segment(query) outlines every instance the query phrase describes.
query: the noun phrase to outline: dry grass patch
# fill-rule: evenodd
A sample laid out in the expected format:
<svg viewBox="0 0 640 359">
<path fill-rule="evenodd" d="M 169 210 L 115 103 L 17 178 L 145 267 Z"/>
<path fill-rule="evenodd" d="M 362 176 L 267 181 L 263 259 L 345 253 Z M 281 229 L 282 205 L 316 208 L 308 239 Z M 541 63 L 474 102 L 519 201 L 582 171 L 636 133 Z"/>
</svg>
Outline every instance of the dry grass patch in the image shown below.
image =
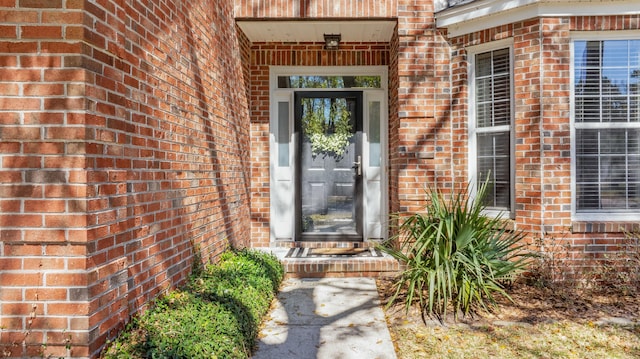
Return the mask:
<svg viewBox="0 0 640 359">
<path fill-rule="evenodd" d="M 593 324 L 585 324 L 563 321 L 529 326 L 499 326 L 495 325 L 442 327 L 436 326 L 401 326 L 391 328 L 399 358 L 545 358 L 640 358 L 639 329 L 626 329 L 619 327 L 599 327 Z"/>
<path fill-rule="evenodd" d="M 418 309 L 412 308 L 408 314 L 402 304 L 395 304 L 385 310 L 396 349 L 399 358 L 617 358 L 640 358 L 640 299 L 636 292 L 625 296 L 617 292 L 576 291 L 558 288 L 540 288 L 517 283 L 508 292 L 514 302 L 498 297 L 498 309 L 492 313 L 480 313 L 473 317 L 462 318 L 456 322 L 450 316 L 442 326 L 436 319 L 423 323 Z M 390 281 L 380 280 L 378 284 L 382 301 L 385 305 L 390 295 Z M 608 322 L 612 317 L 617 324 Z"/>
</svg>

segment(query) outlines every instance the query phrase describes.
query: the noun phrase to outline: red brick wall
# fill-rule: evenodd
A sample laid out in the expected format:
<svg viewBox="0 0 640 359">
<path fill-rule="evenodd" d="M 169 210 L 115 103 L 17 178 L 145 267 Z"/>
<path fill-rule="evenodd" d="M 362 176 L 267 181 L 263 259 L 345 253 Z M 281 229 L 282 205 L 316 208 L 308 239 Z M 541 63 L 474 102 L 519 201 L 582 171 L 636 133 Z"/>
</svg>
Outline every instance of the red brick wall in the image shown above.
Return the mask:
<svg viewBox="0 0 640 359">
<path fill-rule="evenodd" d="M 254 43 L 251 47 L 251 105 L 251 214 L 252 226 L 251 235 L 252 247 L 270 247 L 269 223 L 270 219 L 269 159 L 269 66 L 378 66 L 389 65 L 389 44 L 369 43 L 341 43 L 339 51 L 330 51 L 324 50 L 324 43 Z"/>
<path fill-rule="evenodd" d="M 518 227 L 532 233 L 540 233 L 542 221 L 541 214 L 541 182 L 542 176 L 540 162 L 541 157 L 540 130 L 541 126 L 540 91 L 541 72 L 540 67 L 540 25 L 538 19 L 498 27 L 452 39 L 453 50 L 452 69 L 454 87 L 453 92 L 459 95 L 459 101 L 455 101 L 453 121 L 459 120 L 458 126 L 461 130 L 457 136 L 456 147 L 461 152 L 468 152 L 467 118 L 468 114 L 468 80 L 467 76 L 466 47 L 485 44 L 504 39 L 513 39 L 513 74 L 516 142 L 515 147 L 515 172 L 516 220 Z M 460 181 L 468 180 L 467 163 L 462 166 L 457 166 Z"/>
<path fill-rule="evenodd" d="M 452 98 L 454 127 L 462 129 L 456 147 L 462 152 L 468 151 L 466 144 L 467 92 L 467 76 L 466 47 L 508 38 L 513 38 L 514 62 L 514 94 L 515 106 L 516 208 L 515 225 L 530 233 L 529 239 L 535 249 L 540 250 L 553 258 L 553 269 L 556 280 L 574 279 L 592 275 L 607 257 L 614 257 L 621 247 L 624 237 L 621 229 L 630 230 L 638 226 L 634 223 L 624 222 L 588 223 L 571 221 L 570 91 L 570 31 L 640 29 L 639 16 L 602 17 L 543 18 L 524 21 L 450 39 L 452 46 L 452 74 L 453 94 L 460 94 L 460 102 Z M 463 174 L 467 167 L 460 166 L 459 172 Z M 459 180 L 467 178 L 466 172 Z"/>
<path fill-rule="evenodd" d="M 543 128 L 545 119 L 541 110 L 541 96 L 543 96 L 541 88 L 542 76 L 541 66 L 544 60 L 541 55 L 542 45 L 541 25 L 539 20 L 531 20 L 513 25 L 514 36 L 513 65 L 514 72 L 513 76 L 515 109 L 515 154 L 516 160 L 515 176 L 516 218 L 517 226 L 537 237 L 542 230 L 543 222 L 542 216 L 543 212 L 542 203 L 543 198 L 542 183 L 545 174 L 542 170 L 541 163 L 543 158 L 540 132 Z"/>
<path fill-rule="evenodd" d="M 467 97 L 465 46 L 513 37 L 516 120 L 516 225 L 528 231 L 546 250 L 556 250 L 566 275 L 579 274 L 607 253 L 620 249 L 621 227 L 632 229 L 633 223 L 572 223 L 570 201 L 569 33 L 573 31 L 640 29 L 639 16 L 534 19 L 451 39 L 435 27 L 431 1 L 342 1 L 329 6 L 319 1 L 235 1 L 235 5 L 221 0 L 169 1 L 0 0 L 0 217 L 0 347 L 11 356 L 95 356 L 107 338 L 116 334 L 130 315 L 144 309 L 153 297 L 185 280 L 197 249 L 205 261 L 213 261 L 226 246 L 269 246 L 268 132 L 269 120 L 269 66 L 342 66 L 389 65 L 390 211 L 420 210 L 426 185 L 446 190 L 463 187 L 467 181 Z M 318 43 L 251 43 L 235 26 L 232 12 L 239 17 L 305 17 L 328 18 L 398 18 L 397 29 L 390 43 L 345 43 L 338 52 L 326 52 Z"/>
<path fill-rule="evenodd" d="M 105 340 L 123 326 L 129 315 L 138 311 L 163 290 L 181 283 L 190 271 L 194 250 L 199 250 L 205 261 L 212 261 L 229 243 L 241 248 L 249 245 L 249 122 L 245 68 L 239 59 L 248 58 L 247 39 L 238 39 L 230 3 L 216 0 L 131 2 L 58 0 L 0 1 L 2 19 L 0 46 L 0 128 L 2 139 L 0 146 L 0 239 L 0 324 L 3 328 L 0 345 L 14 356 L 91 356 L 97 354 Z M 71 354 L 64 348 L 70 339 Z"/>
<path fill-rule="evenodd" d="M 284 0 L 234 0 L 235 5 L 234 9 L 234 13 L 237 18 L 351 18 L 355 16 L 361 18 L 394 18 L 397 14 L 397 0 L 340 0 L 336 1 L 316 0 L 302 0 L 298 1 Z"/>
<path fill-rule="evenodd" d="M 0 353 L 18 357 L 40 357 L 43 343 L 63 343 L 67 339 L 85 346 L 77 349 L 80 355 L 87 355 L 89 301 L 87 289 L 86 258 L 87 194 L 85 152 L 85 110 L 88 104 L 84 96 L 84 81 L 90 74 L 79 66 L 83 63 L 81 54 L 89 50 L 82 42 L 84 18 L 81 1 L 42 1 L 20 1 L 21 7 L 16 7 L 17 1 L 0 1 L 0 179 L 0 329 Z M 53 345 L 44 352 L 53 356 L 66 355 L 64 348 Z"/>
<path fill-rule="evenodd" d="M 314 66 L 389 65 L 389 180 L 390 212 L 420 210 L 424 204 L 426 186 L 437 186 L 450 189 L 453 185 L 453 162 L 464 163 L 466 153 L 452 151 L 452 128 L 449 119 L 451 108 L 450 99 L 449 48 L 446 40 L 435 27 L 433 3 L 426 1 L 416 4 L 412 1 L 380 2 L 379 9 L 393 5 L 392 11 L 379 12 L 380 16 L 398 16 L 398 24 L 390 44 L 373 44 L 371 49 L 355 44 L 341 44 L 340 52 L 329 52 L 322 50 L 322 44 L 289 44 L 257 43 L 252 46 L 251 84 L 252 134 L 252 246 L 269 246 L 269 175 L 268 171 L 269 65 L 298 66 Z M 261 3 L 261 7 L 236 7 L 236 16 L 245 17 L 298 16 L 285 6 L 286 2 Z M 348 16 L 352 14 L 336 15 L 338 10 L 343 11 L 345 3 L 339 3 L 333 8 L 322 8 L 320 2 L 309 2 L 311 17 Z M 380 55 L 368 55 L 370 51 Z"/>
<path fill-rule="evenodd" d="M 389 191 L 391 212 L 422 209 L 426 187 L 436 185 L 450 189 L 453 184 L 452 161 L 465 161 L 465 153 L 456 153 L 454 159 L 451 153 L 451 125 L 449 121 L 450 106 L 449 49 L 445 38 L 436 30 L 432 4 L 428 1 L 417 4 L 407 1 L 398 2 L 377 2 L 375 8 L 379 16 L 398 16 L 398 25 L 390 44 L 342 44 L 338 52 L 323 51 L 322 44 L 306 44 L 256 43 L 252 45 L 251 66 L 252 176 L 252 246 L 269 246 L 269 194 L 268 141 L 269 119 L 269 65 L 291 66 L 328 66 L 389 65 L 389 139 L 390 145 Z M 288 7 L 287 2 L 261 2 L 259 6 L 252 6 L 250 2 L 236 2 L 236 17 L 307 16 L 318 18 L 336 16 L 353 16 L 345 2 L 341 2 L 330 8 L 321 6 L 321 2 L 309 2 L 304 4 L 309 10 L 302 16 L 295 5 Z M 367 16 L 360 12 L 354 12 L 359 16 Z M 383 10 L 391 5 L 392 10 Z"/>
<path fill-rule="evenodd" d="M 449 120 L 450 106 L 449 47 L 446 41 L 435 27 L 434 11 L 432 2 L 418 2 L 400 0 L 398 5 L 397 50 L 393 55 L 394 66 L 390 70 L 391 75 L 389 128 L 390 158 L 389 180 L 390 184 L 390 212 L 405 211 L 417 211 L 423 209 L 426 187 L 433 186 L 450 189 L 452 185 L 452 160 L 454 155 L 451 149 L 451 124 Z M 463 160 L 465 156 L 456 156 Z"/>
</svg>

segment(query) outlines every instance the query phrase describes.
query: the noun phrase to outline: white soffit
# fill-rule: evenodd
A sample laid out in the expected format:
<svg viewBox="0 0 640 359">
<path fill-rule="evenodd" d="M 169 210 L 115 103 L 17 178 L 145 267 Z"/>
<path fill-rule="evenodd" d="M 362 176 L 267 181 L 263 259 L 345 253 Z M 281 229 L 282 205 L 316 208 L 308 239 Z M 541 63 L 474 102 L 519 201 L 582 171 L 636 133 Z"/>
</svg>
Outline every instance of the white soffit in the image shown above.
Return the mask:
<svg viewBox="0 0 640 359">
<path fill-rule="evenodd" d="M 238 25 L 251 42 L 324 42 L 324 34 L 341 34 L 341 42 L 389 42 L 393 34 L 396 22 L 389 20 L 362 20 L 334 21 L 273 21 L 237 20 Z"/>
<path fill-rule="evenodd" d="M 640 14 L 640 1 L 636 0 L 506 0 L 480 0 L 463 5 L 444 10 L 436 14 L 436 22 L 438 27 L 447 28 L 449 37 L 454 37 L 494 27 L 537 17 L 558 16 L 595 16 L 618 15 Z"/>
</svg>

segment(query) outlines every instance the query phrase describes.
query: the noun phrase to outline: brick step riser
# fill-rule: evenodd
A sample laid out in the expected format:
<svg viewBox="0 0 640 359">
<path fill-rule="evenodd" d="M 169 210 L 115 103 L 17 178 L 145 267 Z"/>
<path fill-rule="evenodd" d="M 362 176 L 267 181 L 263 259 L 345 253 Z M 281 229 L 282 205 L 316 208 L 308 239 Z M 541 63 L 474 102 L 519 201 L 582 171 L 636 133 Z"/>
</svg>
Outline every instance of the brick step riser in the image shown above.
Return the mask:
<svg viewBox="0 0 640 359">
<path fill-rule="evenodd" d="M 370 261 L 366 263 L 356 263 L 352 260 L 333 260 L 329 262 L 313 262 L 309 260 L 297 260 L 294 262 L 285 261 L 285 276 L 298 278 L 317 277 L 391 277 L 399 274 L 400 266 L 396 261 L 389 259 L 383 259 L 375 261 Z M 340 263 L 340 261 L 345 262 L 349 263 Z"/>
<path fill-rule="evenodd" d="M 297 278 L 338 277 L 376 277 L 374 278 L 394 276 L 399 272 L 400 266 L 398 262 L 392 258 L 388 257 L 379 258 L 379 257 L 358 257 L 354 258 L 284 258 L 286 276 Z M 282 246 L 286 248 L 369 248 L 375 247 L 376 242 L 290 242 L 290 246 Z"/>
</svg>

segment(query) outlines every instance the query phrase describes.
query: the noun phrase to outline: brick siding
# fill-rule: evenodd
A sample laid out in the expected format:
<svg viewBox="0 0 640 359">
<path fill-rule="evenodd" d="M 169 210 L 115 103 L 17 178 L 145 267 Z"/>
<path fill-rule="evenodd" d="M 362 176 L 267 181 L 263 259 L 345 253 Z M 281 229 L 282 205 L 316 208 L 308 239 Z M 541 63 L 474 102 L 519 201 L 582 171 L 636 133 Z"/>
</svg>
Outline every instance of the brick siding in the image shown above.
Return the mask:
<svg viewBox="0 0 640 359">
<path fill-rule="evenodd" d="M 269 247 L 270 243 L 269 220 L 270 222 L 269 157 L 269 66 L 385 66 L 389 64 L 389 45 L 385 43 L 341 43 L 339 51 L 324 51 L 324 43 L 254 43 L 251 47 L 251 105 L 251 214 L 252 224 L 251 245 L 255 247 Z"/>
<path fill-rule="evenodd" d="M 464 187 L 468 179 L 468 108 L 467 47 L 512 38 L 514 53 L 516 203 L 514 225 L 529 232 L 532 247 L 553 253 L 560 261 L 557 279 L 573 279 L 589 271 L 596 261 L 623 249 L 623 230 L 640 230 L 637 223 L 571 221 L 570 92 L 570 31 L 640 29 L 640 16 L 570 17 L 532 19 L 452 38 L 436 27 L 432 2 L 410 0 L 317 2 L 214 0 L 170 1 L 0 0 L 0 251 L 0 353 L 15 357 L 63 356 L 94 357 L 134 314 L 146 309 L 156 296 L 186 280 L 197 250 L 204 262 L 214 261 L 225 247 L 269 247 L 269 66 L 389 66 L 389 211 L 420 211 L 427 185 L 449 192 Z M 390 43 L 343 43 L 339 51 L 326 52 L 319 43 L 251 43 L 236 25 L 233 18 L 352 18 L 355 13 L 360 18 L 397 19 L 397 25 Z"/>
<path fill-rule="evenodd" d="M 513 39 L 514 59 L 514 79 L 516 158 L 515 181 L 516 206 L 515 225 L 529 233 L 529 240 L 533 248 L 554 258 L 553 268 L 555 279 L 562 280 L 582 279 L 593 274 L 607 257 L 614 258 L 624 247 L 625 231 L 638 230 L 638 225 L 630 222 L 609 222 L 595 223 L 573 222 L 571 216 L 571 203 L 570 92 L 570 31 L 595 31 L 640 29 L 640 16 L 595 16 L 591 17 L 565 17 L 533 19 L 486 30 L 451 39 L 452 73 L 453 92 L 467 96 L 467 77 L 466 47 L 509 38 Z M 452 122 L 461 121 L 453 127 L 465 129 L 460 134 L 456 147 L 460 151 L 468 151 L 466 144 L 466 119 L 468 109 L 465 101 L 451 100 L 454 105 Z M 463 174 L 467 167 L 460 166 L 459 172 Z M 459 181 L 469 177 L 465 174 Z"/>
<path fill-rule="evenodd" d="M 0 130 L 3 138 L 0 147 L 0 240 L 0 300 L 1 350 L 15 356 L 96 356 L 107 338 L 114 336 L 131 315 L 145 308 L 159 293 L 184 281 L 191 268 L 194 250 L 200 250 L 204 261 L 212 261 L 229 243 L 241 248 L 249 245 L 249 126 L 245 79 L 248 69 L 237 59 L 248 58 L 246 39 L 238 39 L 230 2 L 211 0 L 180 2 L 161 0 L 145 2 L 23 0 L 0 3 L 3 24 L 0 28 Z"/>
<path fill-rule="evenodd" d="M 434 8 L 431 2 L 416 3 L 412 1 L 399 0 L 397 36 L 392 42 L 394 49 L 392 53 L 394 66 L 390 70 L 389 160 L 390 204 L 390 212 L 411 212 L 423 209 L 426 189 L 430 186 L 437 186 L 450 191 L 453 184 L 452 171 L 452 128 L 449 119 L 450 101 L 449 47 L 446 41 L 435 27 Z M 454 156 L 463 160 L 465 156 Z"/>
<path fill-rule="evenodd" d="M 300 0 L 302 1 L 280 0 L 235 0 L 234 14 L 238 18 L 291 18 L 295 19 L 306 18 L 352 18 L 356 16 L 360 18 L 395 18 L 397 14 L 398 4 L 398 0 L 350 0 L 328 1 Z"/>
<path fill-rule="evenodd" d="M 43 343 L 53 343 L 45 354 L 55 356 L 65 356 L 64 340 L 83 345 L 78 350 L 79 355 L 87 356 L 89 302 L 87 288 L 87 201 L 85 128 L 83 124 L 87 102 L 84 96 L 87 71 L 81 68 L 82 54 L 88 48 L 82 44 L 84 14 L 79 1 L 67 1 L 64 7 L 61 1 L 21 1 L 19 8 L 14 1 L 1 3 L 0 70 L 0 248 L 0 353 L 16 357 L 39 356 Z"/>
</svg>

